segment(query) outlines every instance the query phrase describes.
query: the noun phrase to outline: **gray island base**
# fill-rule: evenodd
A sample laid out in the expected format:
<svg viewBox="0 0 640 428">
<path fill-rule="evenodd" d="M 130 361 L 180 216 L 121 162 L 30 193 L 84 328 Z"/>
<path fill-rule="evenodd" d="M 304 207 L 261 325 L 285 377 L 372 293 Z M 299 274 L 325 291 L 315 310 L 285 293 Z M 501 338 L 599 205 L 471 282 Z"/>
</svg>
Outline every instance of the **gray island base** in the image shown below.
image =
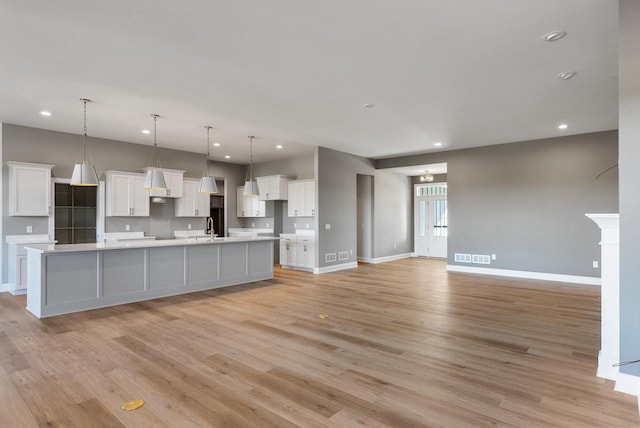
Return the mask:
<svg viewBox="0 0 640 428">
<path fill-rule="evenodd" d="M 231 237 L 212 240 L 180 239 L 176 240 L 62 245 L 34 245 L 27 247 L 28 267 L 27 292 L 27 309 L 39 318 L 194 292 L 273 278 L 273 240 L 279 238 L 265 237 Z"/>
</svg>

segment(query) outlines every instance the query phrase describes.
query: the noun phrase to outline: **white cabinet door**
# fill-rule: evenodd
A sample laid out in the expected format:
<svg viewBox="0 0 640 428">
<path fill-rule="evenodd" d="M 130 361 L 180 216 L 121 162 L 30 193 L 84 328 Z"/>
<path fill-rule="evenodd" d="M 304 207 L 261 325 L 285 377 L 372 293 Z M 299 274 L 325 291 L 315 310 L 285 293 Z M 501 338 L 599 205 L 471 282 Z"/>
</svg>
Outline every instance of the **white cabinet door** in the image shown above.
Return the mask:
<svg viewBox="0 0 640 428">
<path fill-rule="evenodd" d="M 106 178 L 106 216 L 135 216 L 140 217 L 149 216 L 149 200 L 148 191 L 144 189 L 145 178 L 144 174 L 140 174 L 112 171 L 105 172 Z"/>
<path fill-rule="evenodd" d="M 18 162 L 8 162 L 9 168 L 9 216 L 50 216 L 51 212 L 51 173 L 52 165 L 46 165 L 22 163 Z"/>
<path fill-rule="evenodd" d="M 304 182 L 304 191 L 303 189 L 304 197 L 304 202 L 303 215 L 307 217 L 311 217 L 315 216 L 315 181 Z"/>
<path fill-rule="evenodd" d="M 287 243 L 282 241 L 280 243 L 280 255 L 279 259 L 282 266 L 286 266 L 289 265 L 288 260 Z"/>
<path fill-rule="evenodd" d="M 199 181 L 186 179 L 183 182 L 183 188 L 182 197 L 176 199 L 175 206 L 175 213 L 176 217 L 208 217 L 209 215 L 210 195 L 199 193 Z"/>
<path fill-rule="evenodd" d="M 314 266 L 314 254 L 315 256 L 314 246 L 307 243 L 298 243 L 296 247 L 297 247 L 297 262 L 296 266 L 301 268 L 312 269 Z"/>
<path fill-rule="evenodd" d="M 251 196 L 247 196 L 243 195 L 244 187 L 241 186 L 237 188 L 237 217 L 266 217 L 268 213 L 267 213 L 265 201 L 259 200 L 257 195 Z"/>
<path fill-rule="evenodd" d="M 259 191 L 259 200 L 267 200 L 274 199 L 274 179 L 261 178 L 257 178 L 258 187 Z"/>
<path fill-rule="evenodd" d="M 107 216 L 130 216 L 131 214 L 129 200 L 130 177 L 126 175 L 113 174 L 107 176 Z"/>
<path fill-rule="evenodd" d="M 17 256 L 17 274 L 16 285 L 15 290 L 22 290 L 27 288 L 27 255 L 23 256 Z"/>
<path fill-rule="evenodd" d="M 298 216 L 300 202 L 299 193 L 301 189 L 301 182 L 289 182 L 288 185 L 288 192 L 289 196 L 288 203 L 288 217 L 294 217 Z"/>
<path fill-rule="evenodd" d="M 130 198 L 131 216 L 140 217 L 149 216 L 150 206 L 148 191 L 144 189 L 145 177 L 143 176 L 130 177 L 130 187 L 129 192 Z"/>
</svg>

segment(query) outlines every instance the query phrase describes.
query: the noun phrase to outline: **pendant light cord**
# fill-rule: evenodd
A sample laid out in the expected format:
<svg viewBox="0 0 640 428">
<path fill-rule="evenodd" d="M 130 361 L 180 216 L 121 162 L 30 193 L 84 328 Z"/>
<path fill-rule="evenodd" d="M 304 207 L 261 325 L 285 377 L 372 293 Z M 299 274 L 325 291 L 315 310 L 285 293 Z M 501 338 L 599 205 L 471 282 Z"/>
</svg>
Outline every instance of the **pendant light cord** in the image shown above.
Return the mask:
<svg viewBox="0 0 640 428">
<path fill-rule="evenodd" d="M 153 117 L 154 121 L 154 140 L 153 161 L 153 167 L 157 169 L 158 168 L 157 157 L 157 119 L 160 115 L 154 114 L 150 115 Z"/>
<path fill-rule="evenodd" d="M 87 141 L 87 103 L 92 101 L 91 100 L 82 98 L 81 101 L 83 102 L 84 106 L 84 117 L 83 121 L 84 127 L 83 151 L 83 159 L 81 163 L 86 164 Z"/>
<path fill-rule="evenodd" d="M 207 155 L 205 163 L 205 172 L 204 176 L 207 177 L 210 175 L 209 172 L 209 168 L 210 148 L 210 132 L 211 126 L 205 126 L 205 127 L 207 131 Z"/>
<path fill-rule="evenodd" d="M 254 181 L 253 172 L 253 164 L 252 151 L 252 147 L 253 139 L 256 137 L 252 136 L 249 136 L 250 148 L 250 157 L 249 176 L 249 180 L 247 181 Z"/>
</svg>

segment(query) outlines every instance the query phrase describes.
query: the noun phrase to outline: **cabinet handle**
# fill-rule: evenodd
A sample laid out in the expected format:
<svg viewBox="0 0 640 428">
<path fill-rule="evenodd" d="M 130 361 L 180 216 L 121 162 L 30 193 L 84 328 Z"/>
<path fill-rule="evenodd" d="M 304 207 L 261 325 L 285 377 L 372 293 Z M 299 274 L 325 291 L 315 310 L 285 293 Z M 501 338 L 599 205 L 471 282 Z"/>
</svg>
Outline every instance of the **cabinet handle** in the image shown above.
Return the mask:
<svg viewBox="0 0 640 428">
<path fill-rule="evenodd" d="M 315 209 L 313 209 L 311 210 L 312 216 L 315 216 Z"/>
<path fill-rule="evenodd" d="M 51 207 L 49 204 L 48 209 L 48 214 L 51 215 Z"/>
<path fill-rule="evenodd" d="M 307 250 L 307 246 L 305 245 L 303 246 L 304 250 L 302 251 L 306 252 Z"/>
<path fill-rule="evenodd" d="M 170 190 L 168 187 L 166 190 L 166 195 L 169 196 L 170 196 Z"/>
<path fill-rule="evenodd" d="M 135 212 L 135 208 L 133 206 L 131 209 L 132 214 L 133 216 Z"/>
<path fill-rule="evenodd" d="M 298 214 L 298 210 L 296 208 L 294 211 L 295 216 L 296 215 Z"/>
<path fill-rule="evenodd" d="M 195 209 L 194 213 L 197 217 L 198 213 L 198 209 Z"/>
<path fill-rule="evenodd" d="M 259 211 L 257 209 L 256 214 L 257 217 L 259 215 Z"/>
<path fill-rule="evenodd" d="M 245 217 L 244 216 L 244 211 L 241 211 L 241 216 Z"/>
</svg>

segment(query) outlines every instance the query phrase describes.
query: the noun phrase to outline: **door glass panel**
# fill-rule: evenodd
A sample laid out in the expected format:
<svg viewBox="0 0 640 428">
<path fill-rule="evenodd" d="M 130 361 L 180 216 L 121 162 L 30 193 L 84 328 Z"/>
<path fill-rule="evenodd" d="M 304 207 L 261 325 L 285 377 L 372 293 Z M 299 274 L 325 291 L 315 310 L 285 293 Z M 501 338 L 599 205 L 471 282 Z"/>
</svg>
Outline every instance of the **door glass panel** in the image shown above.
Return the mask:
<svg viewBox="0 0 640 428">
<path fill-rule="evenodd" d="M 434 200 L 433 207 L 433 216 L 434 220 L 433 225 L 433 237 L 447 237 L 447 228 L 448 224 L 447 213 L 447 200 Z"/>
<path fill-rule="evenodd" d="M 426 201 L 423 200 L 419 202 L 419 236 L 424 237 L 426 234 L 426 230 L 427 226 L 426 225 L 427 221 L 426 214 L 427 214 L 426 207 Z"/>
</svg>

